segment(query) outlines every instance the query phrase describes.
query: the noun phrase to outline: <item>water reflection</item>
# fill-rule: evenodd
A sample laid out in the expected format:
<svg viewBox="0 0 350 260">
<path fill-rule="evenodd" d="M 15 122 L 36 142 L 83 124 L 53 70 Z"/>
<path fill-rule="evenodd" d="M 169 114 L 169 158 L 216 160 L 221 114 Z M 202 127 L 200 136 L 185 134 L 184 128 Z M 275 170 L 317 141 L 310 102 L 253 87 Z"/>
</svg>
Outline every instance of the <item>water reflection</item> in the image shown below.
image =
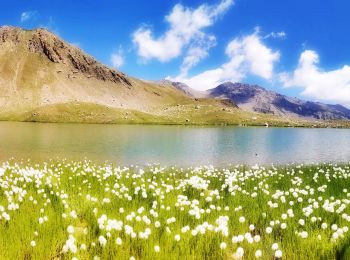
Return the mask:
<svg viewBox="0 0 350 260">
<path fill-rule="evenodd" d="M 228 127 L 199 127 L 165 126 L 125 125 L 54 124 L 0 122 L 0 159 L 5 160 L 12 157 L 20 159 L 46 160 L 52 158 L 84 159 L 85 157 L 92 160 L 103 161 L 107 160 L 126 165 L 135 164 L 160 163 L 164 165 L 177 165 L 182 166 L 212 164 L 218 166 L 241 163 L 248 164 L 281 164 L 294 162 L 301 163 L 339 161 L 344 162 L 350 160 L 350 130 L 344 129 L 308 129 L 286 128 L 250 128 Z"/>
</svg>

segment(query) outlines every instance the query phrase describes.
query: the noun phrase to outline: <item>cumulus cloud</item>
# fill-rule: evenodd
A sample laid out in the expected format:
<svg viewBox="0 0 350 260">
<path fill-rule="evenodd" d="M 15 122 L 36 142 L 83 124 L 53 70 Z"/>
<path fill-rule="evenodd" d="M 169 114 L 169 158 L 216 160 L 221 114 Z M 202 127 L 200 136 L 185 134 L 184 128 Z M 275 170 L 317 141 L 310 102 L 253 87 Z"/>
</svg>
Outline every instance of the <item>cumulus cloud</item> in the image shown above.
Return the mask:
<svg viewBox="0 0 350 260">
<path fill-rule="evenodd" d="M 118 48 L 120 49 L 116 52 L 112 54 L 110 59 L 113 67 L 117 69 L 121 67 L 124 63 L 124 59 L 123 52 L 121 48 Z"/>
<path fill-rule="evenodd" d="M 302 95 L 315 98 L 320 100 L 336 102 L 350 106 L 350 66 L 346 65 L 338 69 L 327 71 L 322 69 L 318 66 L 319 60 L 319 55 L 314 50 L 305 50 L 300 56 L 298 66 L 292 73 L 282 73 L 280 76 L 285 87 L 298 87 L 303 88 Z"/>
<path fill-rule="evenodd" d="M 205 58 L 207 50 L 214 45 L 213 44 L 205 45 L 202 43 L 208 41 L 213 42 L 214 36 L 208 34 L 203 30 L 210 26 L 233 5 L 233 0 L 222 0 L 218 5 L 210 5 L 204 4 L 195 9 L 188 8 L 180 4 L 174 6 L 170 14 L 165 17 L 165 21 L 169 24 L 169 29 L 160 36 L 155 38 L 152 31 L 150 28 L 143 26 L 136 30 L 133 34 L 133 41 L 137 48 L 137 52 L 140 57 L 145 60 L 156 59 L 162 62 L 165 62 L 180 56 L 185 48 L 190 46 L 184 62 L 184 67 L 188 67 L 191 64 L 195 64 L 199 61 L 192 62 L 194 52 L 200 49 L 205 53 L 200 56 Z"/>
<path fill-rule="evenodd" d="M 246 36 L 233 39 L 226 47 L 226 54 L 229 60 L 225 63 L 218 67 L 201 73 L 192 77 L 184 77 L 180 75 L 176 78 L 168 78 L 175 81 L 181 81 L 198 90 L 204 90 L 215 87 L 220 84 L 226 81 L 239 81 L 245 78 L 249 74 L 255 75 L 267 80 L 271 79 L 273 75 L 274 65 L 280 58 L 280 53 L 269 48 L 264 44 L 262 39 L 257 31 L 252 34 Z"/>
<path fill-rule="evenodd" d="M 22 23 L 30 20 L 36 17 L 37 15 L 37 11 L 25 11 L 21 13 L 21 14 L 20 20 Z"/>
</svg>

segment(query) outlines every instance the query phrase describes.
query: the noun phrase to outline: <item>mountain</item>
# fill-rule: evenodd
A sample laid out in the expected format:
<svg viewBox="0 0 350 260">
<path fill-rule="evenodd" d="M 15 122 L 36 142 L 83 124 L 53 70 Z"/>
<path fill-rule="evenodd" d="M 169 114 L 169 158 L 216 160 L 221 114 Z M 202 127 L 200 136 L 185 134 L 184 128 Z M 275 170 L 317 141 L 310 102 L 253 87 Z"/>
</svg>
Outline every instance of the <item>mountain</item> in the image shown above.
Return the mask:
<svg viewBox="0 0 350 260">
<path fill-rule="evenodd" d="M 259 86 L 239 83 L 226 82 L 208 91 L 210 97 L 217 98 L 227 98 L 231 100 L 243 110 L 274 115 L 285 117 L 299 117 L 311 119 L 334 120 L 346 120 L 350 119 L 350 110 L 343 106 L 339 105 L 330 105 L 317 102 L 305 101 L 297 98 L 293 98 L 271 91 L 265 89 Z"/>
<path fill-rule="evenodd" d="M 250 114 L 243 113 L 231 102 L 221 100 L 205 99 L 197 100 L 189 96 L 171 84 L 164 84 L 149 82 L 131 77 L 121 72 L 103 65 L 95 59 L 78 48 L 64 41 L 54 34 L 45 29 L 25 30 L 17 27 L 1 26 L 0 34 L 0 120 L 56 122 L 120 123 L 151 123 L 174 124 L 211 124 L 218 123 L 239 124 L 245 118 L 250 118 Z"/>
<path fill-rule="evenodd" d="M 0 28 L 0 105 L 2 110 L 18 111 L 31 109 L 45 105 L 72 102 L 88 102 L 118 108 L 126 108 L 147 111 L 152 105 L 159 105 L 165 102 L 175 102 L 180 98 L 184 96 L 175 89 L 169 88 L 165 89 L 157 85 L 148 83 L 128 76 L 120 72 L 103 65 L 79 49 L 67 43 L 45 29 L 29 30 L 14 27 L 4 26 Z"/>
</svg>

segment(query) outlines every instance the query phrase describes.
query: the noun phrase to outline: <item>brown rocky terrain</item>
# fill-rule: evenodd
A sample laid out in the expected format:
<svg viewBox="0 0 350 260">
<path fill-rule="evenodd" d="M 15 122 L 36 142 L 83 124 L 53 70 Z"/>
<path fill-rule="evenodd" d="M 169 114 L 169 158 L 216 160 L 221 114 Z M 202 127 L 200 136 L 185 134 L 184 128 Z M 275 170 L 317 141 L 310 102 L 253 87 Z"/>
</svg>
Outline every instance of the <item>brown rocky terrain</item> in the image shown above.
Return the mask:
<svg viewBox="0 0 350 260">
<path fill-rule="evenodd" d="M 40 29 L 34 30 L 29 33 L 19 28 L 7 26 L 0 27 L 0 38 L 2 43 L 11 43 L 15 45 L 24 45 L 31 52 L 44 56 L 52 62 L 58 64 L 64 64 L 72 68 L 71 75 L 78 73 L 81 73 L 90 78 L 94 77 L 100 80 L 109 81 L 116 83 L 124 83 L 130 87 L 131 83 L 124 74 L 108 67 L 100 63 L 90 56 L 84 53 L 78 48 L 68 44 L 56 36 L 52 33 L 45 29 Z"/>
</svg>

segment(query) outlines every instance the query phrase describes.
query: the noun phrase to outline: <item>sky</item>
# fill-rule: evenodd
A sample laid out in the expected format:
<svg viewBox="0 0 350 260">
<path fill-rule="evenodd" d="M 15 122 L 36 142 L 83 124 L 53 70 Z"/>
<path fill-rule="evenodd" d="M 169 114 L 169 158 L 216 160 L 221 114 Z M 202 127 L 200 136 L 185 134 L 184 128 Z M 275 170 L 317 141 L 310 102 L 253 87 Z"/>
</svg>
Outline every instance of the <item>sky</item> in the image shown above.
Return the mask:
<svg viewBox="0 0 350 260">
<path fill-rule="evenodd" d="M 135 0 L 87 0 L 81 1 L 63 0 L 59 1 L 35 0 L 17 1 L 2 2 L 0 13 L 0 25 L 9 25 L 18 26 L 28 29 L 43 27 L 52 31 L 68 42 L 77 46 L 100 61 L 131 76 L 147 80 L 157 80 L 166 79 L 183 82 L 198 90 L 207 90 L 227 81 L 258 84 L 266 88 L 289 96 L 335 104 L 340 104 L 350 107 L 350 17 L 347 12 L 350 8 L 350 1 L 346 0 L 265 0 L 151 0 L 147 1 Z"/>
</svg>

